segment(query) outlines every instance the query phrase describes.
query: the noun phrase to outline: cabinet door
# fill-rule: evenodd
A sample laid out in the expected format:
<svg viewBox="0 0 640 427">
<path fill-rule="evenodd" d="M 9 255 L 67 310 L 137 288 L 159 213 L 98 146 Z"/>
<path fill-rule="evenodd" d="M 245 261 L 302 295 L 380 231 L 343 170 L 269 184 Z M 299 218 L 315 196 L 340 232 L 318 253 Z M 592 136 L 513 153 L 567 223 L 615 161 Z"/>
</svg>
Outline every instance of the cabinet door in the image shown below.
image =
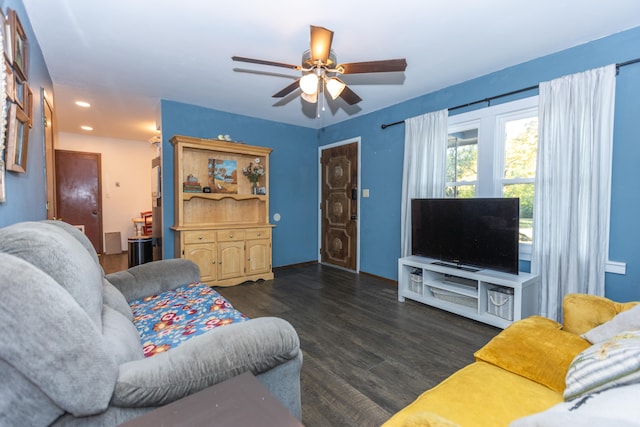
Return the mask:
<svg viewBox="0 0 640 427">
<path fill-rule="evenodd" d="M 218 279 L 220 280 L 237 277 L 244 276 L 244 241 L 219 242 L 218 245 Z"/>
<path fill-rule="evenodd" d="M 188 244 L 184 246 L 184 258 L 192 261 L 197 264 L 200 270 L 201 280 L 203 282 L 212 282 L 216 280 L 216 244 L 212 243 L 205 243 L 203 244 Z"/>
<path fill-rule="evenodd" d="M 247 240 L 246 245 L 246 253 L 247 257 L 246 266 L 246 271 L 247 275 L 257 274 L 271 271 L 271 241 L 268 239 L 262 239 L 260 240 Z"/>
</svg>

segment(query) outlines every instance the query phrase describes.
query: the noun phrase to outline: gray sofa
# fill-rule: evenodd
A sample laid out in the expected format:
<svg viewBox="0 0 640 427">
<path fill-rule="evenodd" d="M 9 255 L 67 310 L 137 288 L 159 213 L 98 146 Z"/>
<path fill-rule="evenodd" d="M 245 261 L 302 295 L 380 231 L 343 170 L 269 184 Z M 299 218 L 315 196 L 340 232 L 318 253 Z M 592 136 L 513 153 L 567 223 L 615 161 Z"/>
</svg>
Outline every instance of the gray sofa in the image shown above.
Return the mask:
<svg viewBox="0 0 640 427">
<path fill-rule="evenodd" d="M 191 262 L 180 259 L 157 261 L 105 276 L 93 247 L 79 230 L 61 221 L 21 222 L 0 230 L 0 379 L 0 425 L 15 426 L 75 425 L 98 426 L 115 425 L 246 371 L 251 371 L 292 414 L 300 419 L 300 373 L 302 358 L 297 334 L 288 322 L 276 318 L 258 318 L 217 328 L 195 337 L 164 353 L 145 358 L 127 301 L 171 289 L 199 279 L 199 269 Z"/>
</svg>

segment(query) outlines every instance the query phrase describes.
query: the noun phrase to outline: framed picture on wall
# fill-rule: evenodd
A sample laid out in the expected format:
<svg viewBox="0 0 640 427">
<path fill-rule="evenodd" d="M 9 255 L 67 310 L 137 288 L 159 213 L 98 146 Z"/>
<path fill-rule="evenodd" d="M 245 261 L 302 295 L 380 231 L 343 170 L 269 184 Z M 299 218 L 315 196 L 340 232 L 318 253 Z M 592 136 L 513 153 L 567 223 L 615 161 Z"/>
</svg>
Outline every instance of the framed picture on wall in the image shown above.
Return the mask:
<svg viewBox="0 0 640 427">
<path fill-rule="evenodd" d="M 5 59 L 5 89 L 7 100 L 14 101 L 15 93 L 14 85 L 15 83 L 14 78 L 14 74 L 12 68 L 9 63 Z"/>
<path fill-rule="evenodd" d="M 11 12 L 10 21 L 12 27 L 13 55 L 13 63 L 15 72 L 24 80 L 28 80 L 28 62 L 29 58 L 28 53 L 28 41 L 24 29 L 16 12 L 12 10 Z"/>
<path fill-rule="evenodd" d="M 27 93 L 26 92 L 26 82 L 21 80 L 16 74 L 14 74 L 15 78 L 14 87 L 14 96 L 13 98 L 15 102 L 19 107 L 24 109 L 26 104 L 25 102 Z"/>
<path fill-rule="evenodd" d="M 10 21 L 4 13 L 0 9 L 0 30 L 2 35 L 3 41 L 4 54 L 9 64 L 13 64 L 13 53 L 12 32 L 12 28 L 10 24 Z M 10 8 L 8 11 L 11 12 Z"/>
<path fill-rule="evenodd" d="M 3 153 L 1 152 L 4 150 L 0 150 L 0 203 L 2 203 L 6 202 L 5 178 L 5 164 L 1 157 Z"/>
<path fill-rule="evenodd" d="M 6 170 L 22 173 L 26 173 L 28 145 L 29 130 L 28 128 L 29 120 L 26 114 L 16 104 L 12 103 L 9 108 L 7 140 Z"/>
<path fill-rule="evenodd" d="M 25 113 L 27 116 L 29 120 L 29 127 L 32 127 L 33 123 L 33 93 L 31 89 L 28 85 L 25 84 L 26 93 L 25 104 Z"/>
</svg>

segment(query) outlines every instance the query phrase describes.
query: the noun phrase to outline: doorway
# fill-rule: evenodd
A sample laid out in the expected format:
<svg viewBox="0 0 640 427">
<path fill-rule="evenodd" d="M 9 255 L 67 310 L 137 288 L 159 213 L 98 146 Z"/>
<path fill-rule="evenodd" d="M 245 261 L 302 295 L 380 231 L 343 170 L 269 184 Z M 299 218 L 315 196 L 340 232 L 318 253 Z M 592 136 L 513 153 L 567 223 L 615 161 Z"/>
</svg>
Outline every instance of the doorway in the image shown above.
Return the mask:
<svg viewBox="0 0 640 427">
<path fill-rule="evenodd" d="M 354 271 L 359 271 L 359 148 L 359 138 L 320 147 L 320 183 L 321 187 L 320 196 L 320 262 Z"/>
<path fill-rule="evenodd" d="M 73 225 L 82 226 L 86 235 L 93 245 L 98 254 L 103 253 L 101 189 L 101 157 L 100 153 L 94 153 L 59 150 L 55 150 L 55 183 L 56 205 L 58 218 Z"/>
</svg>

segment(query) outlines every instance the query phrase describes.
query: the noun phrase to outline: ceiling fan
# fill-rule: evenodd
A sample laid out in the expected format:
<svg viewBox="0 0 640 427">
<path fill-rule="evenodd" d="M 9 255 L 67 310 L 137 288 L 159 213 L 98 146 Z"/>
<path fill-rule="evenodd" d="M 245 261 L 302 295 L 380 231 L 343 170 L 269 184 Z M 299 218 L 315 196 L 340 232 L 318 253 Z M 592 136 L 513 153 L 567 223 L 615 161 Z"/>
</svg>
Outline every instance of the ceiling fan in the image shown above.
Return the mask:
<svg viewBox="0 0 640 427">
<path fill-rule="evenodd" d="M 350 105 L 356 104 L 362 100 L 357 94 L 350 89 L 337 76 L 343 74 L 390 72 L 405 71 L 407 64 L 405 58 L 397 59 L 360 62 L 337 64 L 335 54 L 331 47 L 334 32 L 326 28 L 310 25 L 310 49 L 303 53 L 301 65 L 296 65 L 237 56 L 232 57 L 233 61 L 243 62 L 287 68 L 303 72 L 302 76 L 294 82 L 273 95 L 274 98 L 282 98 L 294 91 L 299 87 L 302 91 L 301 98 L 308 102 L 316 104 L 320 90 L 324 94 L 326 90 L 333 99 L 341 98 Z"/>
</svg>

